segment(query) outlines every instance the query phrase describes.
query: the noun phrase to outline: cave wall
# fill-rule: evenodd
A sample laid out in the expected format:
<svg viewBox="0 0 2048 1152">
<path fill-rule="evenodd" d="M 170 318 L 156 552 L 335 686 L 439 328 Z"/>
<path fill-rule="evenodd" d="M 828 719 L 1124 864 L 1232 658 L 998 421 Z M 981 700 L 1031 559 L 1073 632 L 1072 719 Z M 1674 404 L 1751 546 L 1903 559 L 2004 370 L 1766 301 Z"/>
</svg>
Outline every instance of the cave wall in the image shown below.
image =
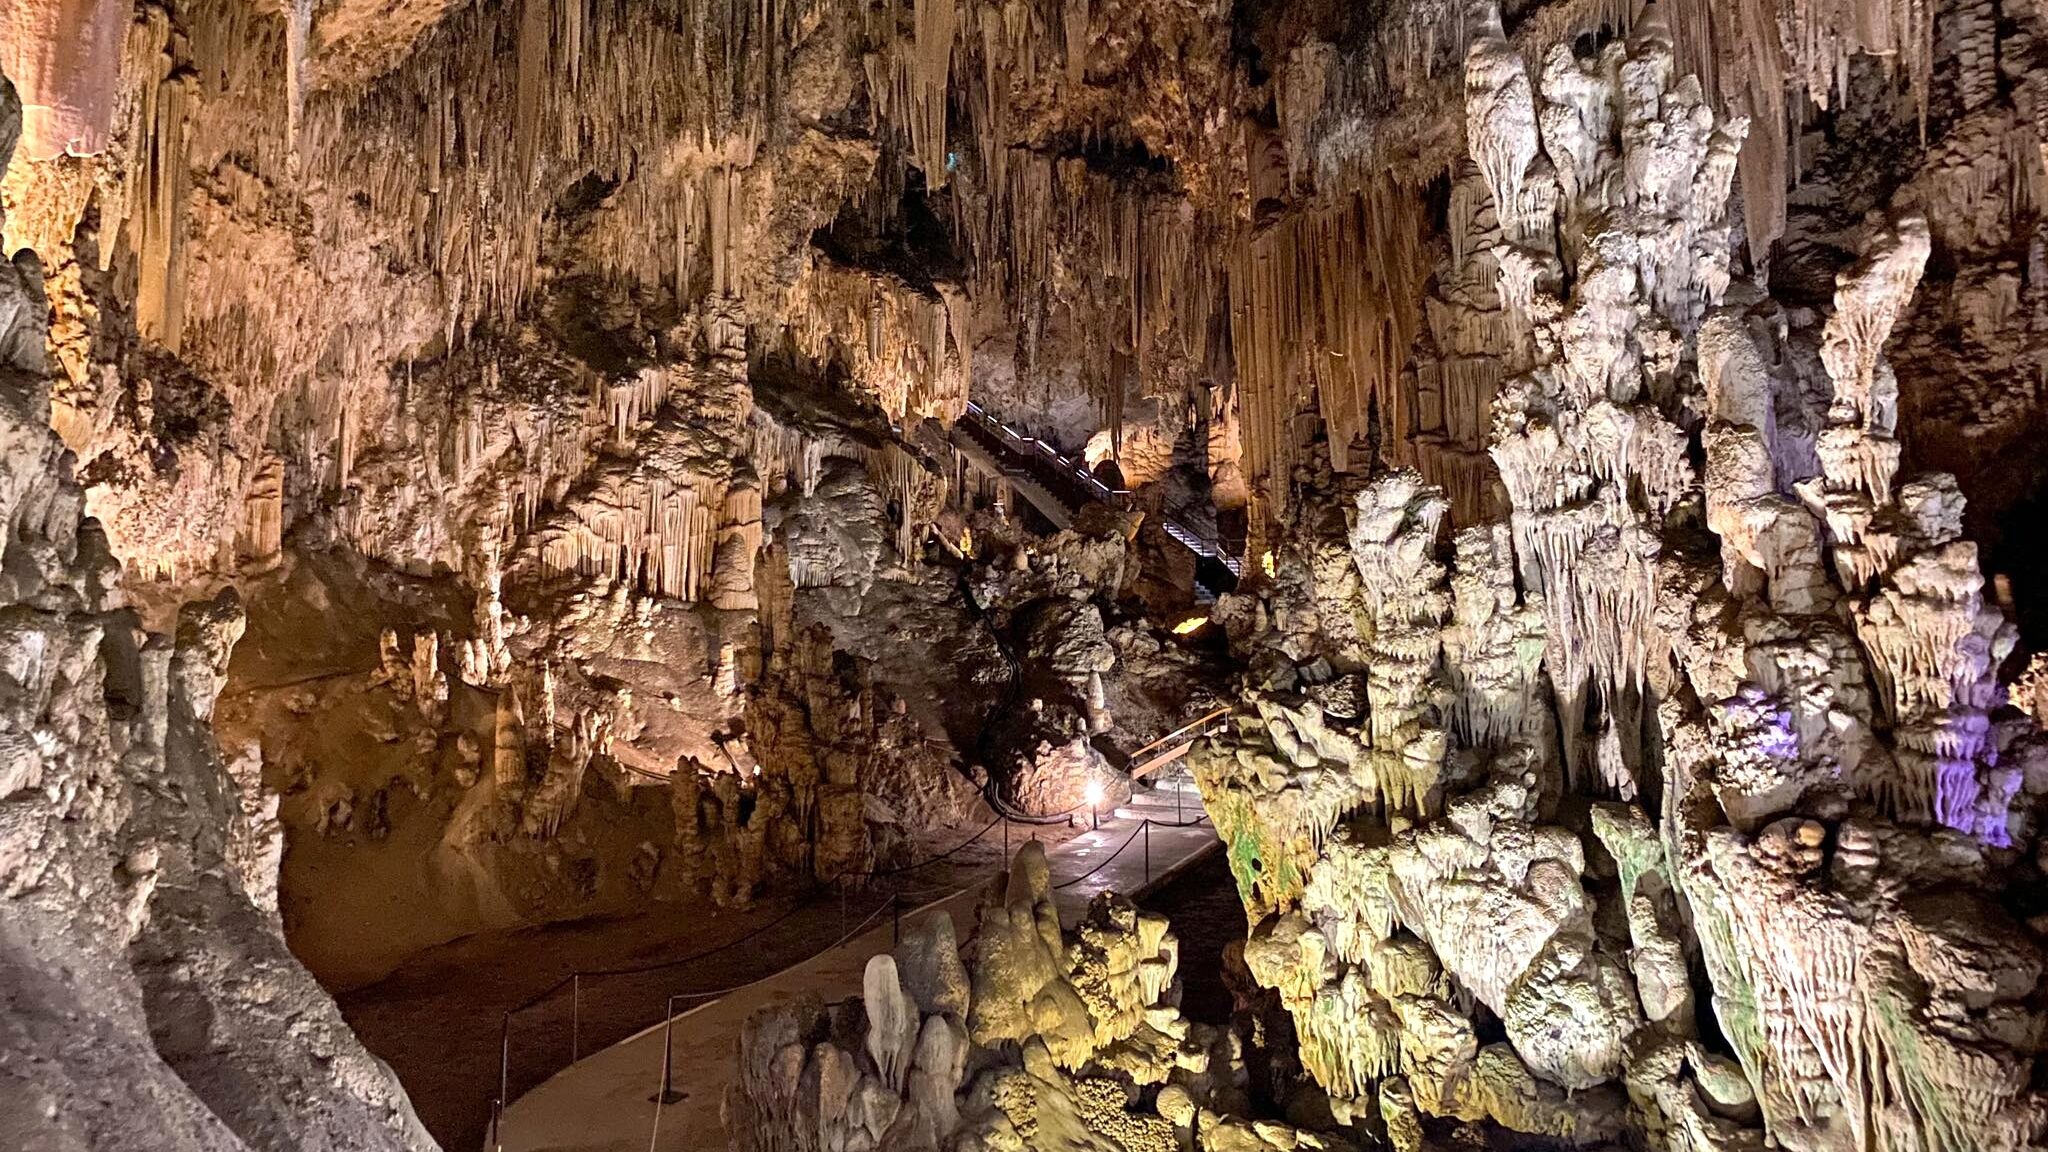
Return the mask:
<svg viewBox="0 0 2048 1152">
<path fill-rule="evenodd" d="M 121 568 L 72 473 L 72 458 L 51 428 L 43 273 L 35 252 L 23 249 L 8 265 L 0 289 L 5 306 L 4 404 L 7 652 L 6 767 L 0 786 L 7 849 L 0 861 L 6 912 L 0 945 L 8 1067 L 0 1076 L 0 1118 L 22 1147 L 117 1149 L 433 1148 L 389 1070 L 361 1048 L 334 1005 L 286 948 L 274 900 L 279 828 L 258 782 L 233 773 L 221 760 L 208 724 L 243 614 L 232 591 L 184 609 L 172 634 L 147 631 L 125 595 Z M 11 84 L 0 84 L 0 165 L 10 159 L 21 131 L 22 107 Z"/>
</svg>

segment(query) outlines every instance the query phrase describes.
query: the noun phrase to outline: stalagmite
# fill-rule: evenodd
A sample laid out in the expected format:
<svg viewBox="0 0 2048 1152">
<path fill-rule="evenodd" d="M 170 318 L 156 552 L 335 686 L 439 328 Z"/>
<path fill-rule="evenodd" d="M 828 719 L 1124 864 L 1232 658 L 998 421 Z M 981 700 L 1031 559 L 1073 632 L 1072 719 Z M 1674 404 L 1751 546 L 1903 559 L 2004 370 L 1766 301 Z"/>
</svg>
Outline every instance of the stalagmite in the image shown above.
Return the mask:
<svg viewBox="0 0 2048 1152">
<path fill-rule="evenodd" d="M 1440 802 L 1438 783 L 1444 747 L 1440 732 L 1430 731 L 1440 725 L 1446 694 L 1441 670 L 1443 629 L 1449 610 L 1442 565 L 1433 559 L 1447 505 L 1440 492 L 1427 489 L 1416 475 L 1395 473 L 1361 493 L 1350 541 L 1372 627 L 1368 650 L 1370 669 L 1367 684 L 1372 771 L 1385 804 L 1426 814 Z"/>
<path fill-rule="evenodd" d="M 863 999 L 868 1028 L 867 1049 L 878 1065 L 883 1083 L 892 1091 L 900 1093 L 904 1090 L 918 1039 L 918 1010 L 903 990 L 893 957 L 885 953 L 871 958 L 865 971 Z"/>
<path fill-rule="evenodd" d="M 1114 894 L 1096 898 L 1079 927 L 1062 933 L 1055 915 L 1049 922 L 1042 852 L 1034 841 L 1013 862 L 1008 893 L 983 910 L 982 945 L 972 960 L 977 1012 L 994 996 L 1021 1030 L 1008 1045 L 962 1033 L 955 1013 L 921 1009 L 898 985 L 898 963 L 886 952 L 868 961 L 862 1000 L 822 1007 L 814 1000 L 764 1008 L 749 1021 L 740 1045 L 741 1074 L 724 1103 L 736 1149 L 820 1150 L 904 1147 L 1106 1149 L 1170 1152 L 1200 1113 L 1205 1146 L 1255 1152 L 1332 1149 L 1349 1145 L 1274 1121 L 1245 1119 L 1232 1084 L 1244 1075 L 1235 1043 L 1217 1029 L 1185 1019 L 1171 1000 L 1175 941 L 1163 920 L 1143 914 Z M 944 957 L 919 952 L 920 963 L 960 964 L 949 932 L 918 940 L 917 948 L 945 948 Z M 1125 1084 L 1158 1089 L 1140 1096 L 1125 1092 Z"/>
</svg>

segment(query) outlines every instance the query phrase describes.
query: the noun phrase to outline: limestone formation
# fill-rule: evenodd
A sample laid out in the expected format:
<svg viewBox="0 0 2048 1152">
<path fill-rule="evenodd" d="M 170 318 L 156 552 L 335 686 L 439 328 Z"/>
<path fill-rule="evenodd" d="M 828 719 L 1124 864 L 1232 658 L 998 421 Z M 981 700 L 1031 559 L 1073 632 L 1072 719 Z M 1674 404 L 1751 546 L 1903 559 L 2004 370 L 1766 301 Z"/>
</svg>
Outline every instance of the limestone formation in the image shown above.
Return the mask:
<svg viewBox="0 0 2048 1152">
<path fill-rule="evenodd" d="M 8 165 L 0 182 L 0 617 L 0 967 L 0 1129 L 58 1147 L 423 1147 L 402 1095 L 298 965 L 345 999 L 448 1147 L 477 1147 L 491 1098 L 589 1048 L 585 1032 L 490 1085 L 493 1016 L 570 970 L 666 960 L 703 918 L 763 916 L 860 886 L 923 892 L 988 868 L 994 820 L 1050 828 L 1156 804 L 1192 775 L 1244 909 L 1231 1029 L 1172 1011 L 1182 955 L 1160 919 L 1113 899 L 1062 931 L 1033 853 L 971 932 L 934 922 L 870 968 L 859 1002 L 765 1016 L 746 1042 L 743 1139 L 774 1148 L 1479 1148 L 1528 1140 L 1659 1149 L 1944 1152 L 2048 1143 L 2041 981 L 2048 697 L 2048 452 L 2048 7 L 1986 0 L 1529 1 L 1077 0 L 702 3 L 698 0 L 11 0 L 0 23 Z"/>
<path fill-rule="evenodd" d="M 1375 1116 L 1395 1147 L 1425 1146 L 1420 1117 L 1457 1118 L 1587 1143 L 1635 1132 L 1658 1148 L 2030 1147 L 2048 1114 L 2028 1079 L 2036 1017 L 2016 993 L 2033 987 L 2040 949 L 1991 896 L 2024 827 L 2021 762 L 2039 739 L 2025 724 L 1993 722 L 2013 629 L 1989 602 L 1952 477 L 1900 477 L 1899 382 L 1883 351 L 1927 261 L 1927 226 L 1913 215 L 1878 227 L 1823 318 L 1789 317 L 1754 285 L 1733 285 L 1723 205 L 1745 124 L 1720 122 L 1676 67 L 1669 32 L 1652 12 L 1592 61 L 1557 46 L 1534 79 L 1496 26 L 1475 38 L 1466 71 L 1467 140 L 1501 237 L 1492 248 L 1513 368 L 1494 399 L 1491 450 L 1505 490 L 1507 525 L 1440 532 L 1441 495 L 1399 472 L 1368 484 L 1345 521 L 1363 586 L 1322 577 L 1329 526 L 1301 517 L 1270 584 L 1233 609 L 1232 641 L 1251 661 L 1233 732 L 1196 753 L 1197 779 L 1230 853 L 1252 927 L 1245 962 L 1291 1013 L 1303 1063 L 1339 1116 Z M 1354 736 L 1332 741 L 1312 685 L 1347 666 L 1378 687 Z M 1442 796 L 1425 807 L 1358 767 L 1425 748 Z M 1936 957 L 1966 954 L 2010 974 L 2002 992 Z M 1363 634 L 1339 656 L 1330 645 L 1348 616 Z M 1982 941 L 2011 941 L 1998 961 Z"/>
<path fill-rule="evenodd" d="M 1349 1148 L 1349 1143 L 1242 1115 L 1241 1069 L 1228 1034 L 1184 1018 L 1176 1005 L 1178 949 L 1166 922 L 1107 892 L 1096 898 L 1076 931 L 1060 929 L 1042 845 L 1032 840 L 1015 857 L 1005 882 L 982 906 L 971 977 L 973 996 L 908 992 L 898 972 L 945 970 L 962 964 L 943 912 L 896 948 L 869 960 L 862 999 L 825 1007 L 811 1001 L 763 1009 L 749 1021 L 738 1052 L 741 1072 L 723 1104 L 727 1127 L 736 1149 L 830 1150 L 937 1149 L 984 1152 L 1025 1147 L 1063 1152 L 1167 1152 L 1192 1146 L 1245 1152 Z"/>
<path fill-rule="evenodd" d="M 23 248 L 0 274 L 7 357 L 0 367 L 0 439 L 5 441 L 0 520 L 5 526 L 7 703 L 0 719 L 8 750 L 0 836 L 0 891 L 7 926 L 0 952 L 7 1002 L 0 1107 L 11 1140 L 23 1147 L 118 1149 L 239 1149 L 249 1147 L 424 1149 L 434 1147 L 388 1068 L 361 1048 L 326 995 L 287 950 L 275 916 L 276 797 L 266 796 L 244 757 L 225 762 L 208 726 L 244 616 L 233 590 L 181 610 L 174 635 L 148 632 L 129 602 L 105 532 L 88 516 L 69 453 L 50 427 L 41 270 L 36 253 Z M 15 87 L 0 79 L 0 170 L 12 158 L 23 120 Z"/>
</svg>

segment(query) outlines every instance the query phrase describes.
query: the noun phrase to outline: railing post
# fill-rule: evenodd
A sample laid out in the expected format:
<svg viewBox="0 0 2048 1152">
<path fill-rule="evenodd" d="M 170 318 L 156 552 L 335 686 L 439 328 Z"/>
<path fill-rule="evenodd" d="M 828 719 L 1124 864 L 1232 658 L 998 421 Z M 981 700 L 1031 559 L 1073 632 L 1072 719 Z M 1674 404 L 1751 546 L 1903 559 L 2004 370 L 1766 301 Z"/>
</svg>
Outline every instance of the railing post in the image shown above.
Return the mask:
<svg viewBox="0 0 2048 1152">
<path fill-rule="evenodd" d="M 580 1060 L 580 987 L 581 973 L 572 973 L 572 1064 Z"/>
<path fill-rule="evenodd" d="M 1144 878 L 1145 883 L 1149 884 L 1151 878 L 1150 869 L 1149 832 L 1151 822 L 1148 817 L 1142 822 L 1141 829 L 1143 837 L 1143 856 Z"/>
<path fill-rule="evenodd" d="M 665 1001 L 664 1046 L 660 1092 L 657 1098 L 657 1104 L 671 1104 L 677 1102 L 681 1097 L 673 1091 L 672 1080 L 673 1065 L 672 1034 L 675 1003 L 678 997 L 672 995 Z"/>
<path fill-rule="evenodd" d="M 680 1101 L 681 1096 L 674 1092 L 672 1086 L 672 1028 L 676 996 L 671 995 L 665 1003 L 664 1048 L 660 1088 L 652 1100 L 656 1105 L 650 1131 L 649 1152 L 654 1152 L 658 1147 L 660 1127 L 664 1106 Z"/>
<path fill-rule="evenodd" d="M 892 924 L 892 945 L 900 945 L 902 940 L 901 931 L 901 906 L 900 893 L 892 893 L 891 900 Z"/>
<path fill-rule="evenodd" d="M 502 1125 L 502 1117 L 509 1095 L 509 1034 L 511 1014 L 508 1010 L 501 1019 L 501 1062 L 500 1091 L 498 1095 L 497 1108 L 498 1121 L 494 1123 L 494 1148 L 498 1152 L 502 1152 L 502 1136 L 499 1130 Z"/>
</svg>

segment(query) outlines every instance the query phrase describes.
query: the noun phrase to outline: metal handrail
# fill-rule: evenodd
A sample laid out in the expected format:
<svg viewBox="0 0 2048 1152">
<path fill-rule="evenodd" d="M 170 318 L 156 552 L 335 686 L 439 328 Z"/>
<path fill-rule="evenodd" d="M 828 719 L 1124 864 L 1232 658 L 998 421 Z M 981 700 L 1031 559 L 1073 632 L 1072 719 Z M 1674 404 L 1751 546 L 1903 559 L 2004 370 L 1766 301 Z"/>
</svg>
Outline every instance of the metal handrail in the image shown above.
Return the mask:
<svg viewBox="0 0 2048 1152">
<path fill-rule="evenodd" d="M 513 1017 L 550 1000 L 565 987 L 572 989 L 572 1063 L 580 1058 L 581 983 L 584 977 L 638 975 L 681 966 L 731 949 L 763 935 L 790 919 L 807 905 L 799 900 L 782 914 L 735 939 L 677 959 L 648 964 L 575 971 L 505 1012 L 501 1019 L 500 1092 L 494 1100 L 490 1147 L 501 1150 L 498 1131 L 503 1110 L 509 1103 L 510 1032 Z M 979 840 L 999 824 L 1006 824 L 1006 817 L 1001 814 L 962 843 L 914 864 L 884 869 L 876 868 L 838 873 L 821 883 L 828 886 L 853 878 L 877 878 L 911 873 L 954 855 Z M 699 993 L 677 994 L 670 997 L 671 1006 L 676 999 L 717 998 L 736 989 L 722 989 Z M 842 943 L 843 937 L 795 963 L 805 963 Z M 893 893 L 883 907 L 896 907 L 901 893 Z M 842 929 L 844 916 L 844 894 L 842 890 Z"/>
<path fill-rule="evenodd" d="M 1086 484 L 1105 501 L 1128 500 L 1133 493 L 1127 489 L 1111 489 L 1080 464 L 1065 456 L 1044 440 L 1026 436 L 1012 429 L 989 414 L 976 403 L 969 401 L 966 408 L 968 414 L 994 431 L 1000 440 L 1016 443 L 1027 454 L 1033 448 L 1052 458 L 1063 470 Z M 1235 575 L 1242 575 L 1242 561 L 1228 552 L 1219 541 L 1211 539 L 1170 516 L 1162 516 L 1161 523 L 1168 535 L 1198 555 L 1210 557 L 1225 565 Z"/>
<path fill-rule="evenodd" d="M 656 1092 L 649 1098 L 655 1105 L 649 1138 L 649 1151 L 653 1152 L 658 1146 L 664 1107 L 686 1098 L 675 1090 L 673 1080 L 673 1029 L 678 1001 L 697 999 L 708 994 L 680 994 L 670 996 L 665 1006 L 662 1041 L 663 1053 Z M 1149 838 L 1150 827 L 1174 828 L 1193 827 L 1210 823 L 1206 813 L 1191 821 L 1160 821 L 1146 817 L 1114 851 L 1081 874 L 1050 885 L 1051 891 L 1061 891 L 1074 887 L 1100 872 L 1142 838 L 1146 887 L 1152 883 Z M 815 955 L 843 946 L 866 931 L 883 909 L 878 907 L 866 920 Z M 784 969 L 709 995 L 716 996 L 728 995 L 778 977 L 789 969 Z M 893 895 L 887 907 L 895 914 L 893 942 L 899 946 L 902 941 L 901 908 Z"/>
<path fill-rule="evenodd" d="M 662 1108 L 683 1098 L 673 1087 L 673 1029 L 677 1003 L 691 1000 L 707 1002 L 760 985 L 848 943 L 864 934 L 886 910 L 895 915 L 895 940 L 901 942 L 901 894 L 893 892 L 888 900 L 879 905 L 860 922 L 803 960 L 741 983 L 714 990 L 673 994 L 666 998 L 663 1025 L 664 1050 L 659 1085 L 651 1100 L 656 1104 L 654 1126 L 650 1136 L 650 1148 L 657 1142 Z M 1115 850 L 1080 874 L 1050 885 L 1051 891 L 1063 891 L 1088 880 L 1117 859 L 1135 842 L 1143 840 L 1145 884 L 1151 884 L 1149 834 L 1151 827 L 1174 828 L 1197 827 L 1211 822 L 1205 813 L 1189 821 L 1160 821 L 1145 816 Z M 501 1092 L 492 1102 L 492 1119 L 487 1144 L 497 1152 L 503 1152 L 502 1127 L 505 1111 L 509 1104 L 509 1017 L 507 1013 L 501 1051 Z"/>
<path fill-rule="evenodd" d="M 1212 711 L 1152 742 L 1139 748 L 1130 754 L 1130 760 L 1135 761 L 1148 752 L 1171 742 L 1183 735 L 1199 728 L 1205 728 L 1214 722 L 1227 716 L 1233 709 L 1229 706 L 1220 706 Z"/>
</svg>

